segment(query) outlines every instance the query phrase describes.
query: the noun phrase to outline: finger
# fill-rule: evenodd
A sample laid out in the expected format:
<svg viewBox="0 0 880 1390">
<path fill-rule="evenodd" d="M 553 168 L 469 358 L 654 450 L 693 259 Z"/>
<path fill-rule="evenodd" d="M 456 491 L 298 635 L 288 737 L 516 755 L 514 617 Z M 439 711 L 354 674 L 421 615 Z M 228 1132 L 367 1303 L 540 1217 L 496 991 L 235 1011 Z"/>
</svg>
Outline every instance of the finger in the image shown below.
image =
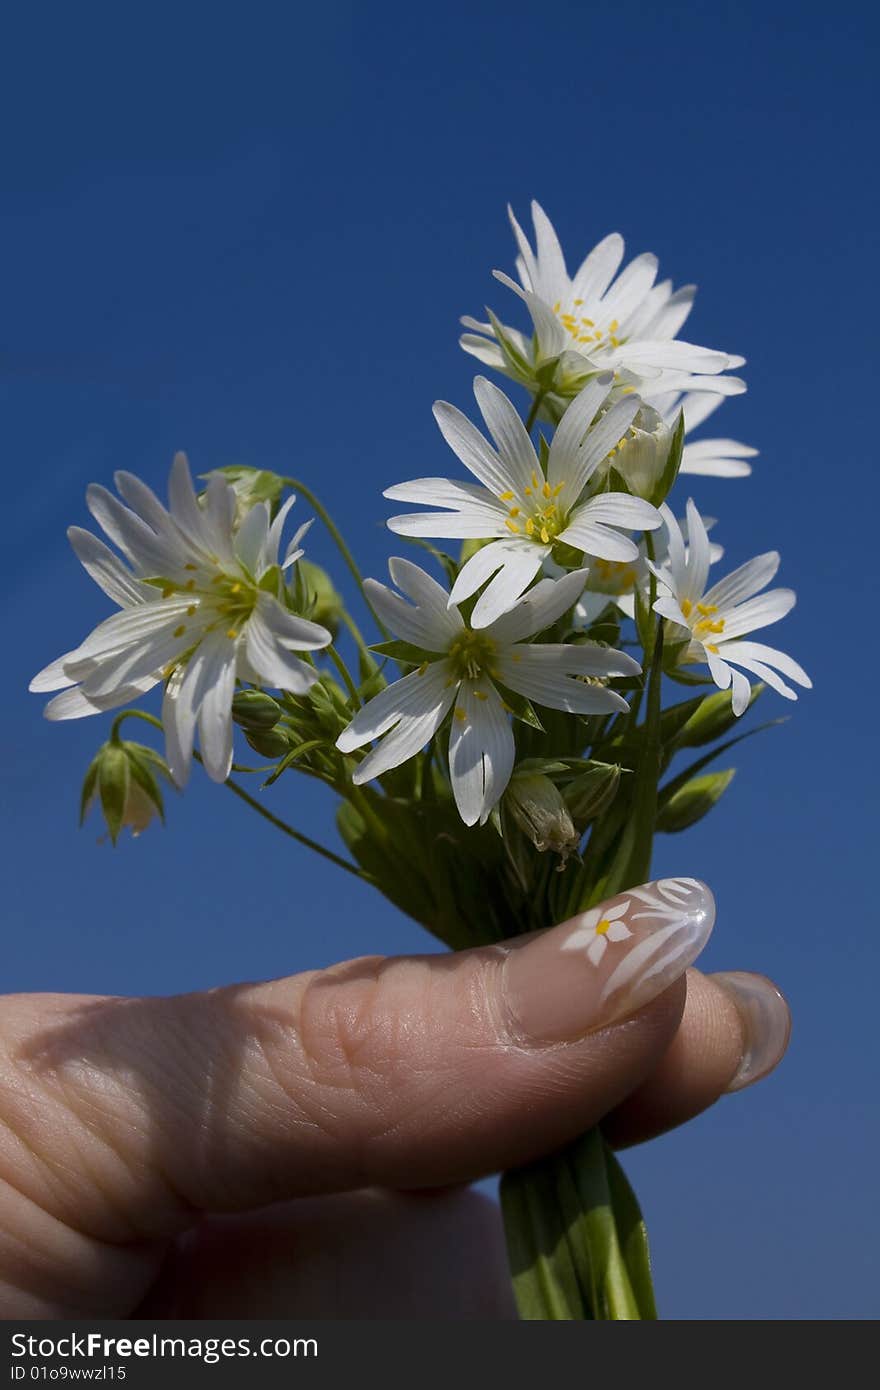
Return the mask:
<svg viewBox="0 0 880 1390">
<path fill-rule="evenodd" d="M 253 1214 L 211 1217 L 178 1239 L 165 1262 L 158 1282 L 136 1316 L 151 1318 L 287 1318 L 294 1309 L 298 1318 L 473 1320 L 500 1320 L 516 1318 L 498 1204 L 472 1188 L 442 1192 L 407 1194 L 370 1190 L 280 1204 Z"/>
<path fill-rule="evenodd" d="M 112 1000 L 25 996 L 5 1001 L 0 1018 L 9 1058 L 0 1120 L 5 1126 L 5 1168 L 13 1188 L 55 1223 L 118 1249 L 120 1243 L 160 1241 L 192 1224 L 195 1212 L 245 1210 L 292 1197 L 369 1186 L 442 1186 L 523 1162 L 549 1151 L 594 1123 L 649 1075 L 676 1032 L 685 996 L 681 976 L 708 938 L 715 913 L 710 892 L 693 879 L 669 879 L 625 894 L 549 932 L 494 947 L 444 956 L 362 960 L 290 979 L 168 1000 Z"/>
<path fill-rule="evenodd" d="M 686 1122 L 716 1102 L 723 1095 L 740 1090 L 762 1079 L 777 1066 L 787 1049 L 791 1024 L 789 1007 L 779 989 L 764 976 L 738 971 L 706 976 L 695 970 L 687 971 L 687 999 L 680 1027 L 654 1072 L 603 1121 L 603 1129 L 610 1141 L 619 1147 L 641 1142 Z"/>
</svg>

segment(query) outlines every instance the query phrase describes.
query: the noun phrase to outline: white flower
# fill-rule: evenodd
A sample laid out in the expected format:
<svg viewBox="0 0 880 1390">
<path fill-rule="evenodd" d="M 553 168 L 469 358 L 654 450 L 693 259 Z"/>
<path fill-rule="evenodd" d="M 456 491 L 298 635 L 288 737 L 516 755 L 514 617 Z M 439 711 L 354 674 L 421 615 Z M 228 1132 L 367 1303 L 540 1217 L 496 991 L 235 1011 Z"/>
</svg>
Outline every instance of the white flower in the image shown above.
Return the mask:
<svg viewBox="0 0 880 1390">
<path fill-rule="evenodd" d="M 588 555 L 627 562 L 637 556 L 637 545 L 615 528 L 654 529 L 661 524 L 659 512 L 649 503 L 623 493 L 603 493 L 584 500 L 583 494 L 591 476 L 624 435 L 641 404 L 634 395 L 618 402 L 592 424 L 611 388 L 611 378 L 606 375 L 589 383 L 568 409 L 550 444 L 545 475 L 530 438 L 514 406 L 498 388 L 479 376 L 474 385 L 476 399 L 497 447 L 493 447 L 460 410 L 442 401 L 433 409 L 444 438 L 477 480 L 479 485 L 426 477 L 389 488 L 384 495 L 393 500 L 420 503 L 449 510 L 405 514 L 389 519 L 389 529 L 402 535 L 493 540 L 474 554 L 461 569 L 450 595 L 451 604 L 463 601 L 492 579 L 475 604 L 471 620 L 474 627 L 485 627 L 511 607 L 533 579 L 557 542 Z"/>
<path fill-rule="evenodd" d="M 669 548 L 666 564 L 651 566 L 665 591 L 654 605 L 655 611 L 691 636 L 682 658 L 684 662 L 706 662 L 719 689 L 732 688 L 733 713 L 741 715 L 750 703 L 750 683 L 740 666 L 790 700 L 798 698 L 785 682 L 783 676 L 808 689 L 812 683 L 798 663 L 782 652 L 759 643 L 740 640 L 746 635 L 781 619 L 793 606 L 797 598 L 791 589 L 776 589 L 760 594 L 777 572 L 780 555 L 773 551 L 754 558 L 711 587 L 706 589 L 710 555 L 705 525 L 693 501 L 687 501 L 687 519 L 690 545 L 686 551 L 681 530 L 670 516 L 668 524 Z"/>
<path fill-rule="evenodd" d="M 525 302 L 534 324 L 534 337 L 499 324 L 462 319 L 471 332 L 461 338 L 462 347 L 480 360 L 536 389 L 538 372 L 556 360 L 551 390 L 564 396 L 572 395 L 589 373 L 609 370 L 631 385 L 651 380 L 657 390 L 681 390 L 742 363 L 744 359 L 681 341 L 676 336 L 690 313 L 696 290 L 690 285 L 673 292 L 671 280 L 655 284 L 658 259 L 648 252 L 637 257 L 615 278 L 624 255 L 624 239 L 616 232 L 604 238 L 588 255 L 574 275 L 570 277 L 555 230 L 540 205 L 532 203 L 536 243 L 534 251 L 511 211 L 510 217 L 520 253 L 517 262 L 520 285 L 498 270 L 493 274 Z M 738 382 L 727 389 L 744 390 L 744 383 Z"/>
<path fill-rule="evenodd" d="M 730 478 L 748 476 L 753 469 L 747 460 L 758 455 L 756 448 L 728 438 L 711 438 L 685 443 L 679 473 Z M 672 424 L 681 410 L 684 415 L 686 436 L 699 427 L 726 399 L 726 395 L 715 388 L 721 383 L 713 382 L 711 389 L 650 393 L 648 400 L 668 424 Z"/>
<path fill-rule="evenodd" d="M 584 582 L 583 571 L 574 571 L 558 581 L 543 578 L 511 610 L 480 630 L 467 626 L 445 589 L 413 562 L 397 558 L 388 562 L 392 580 L 412 603 L 379 582 L 366 580 L 367 595 L 380 620 L 427 657 L 423 665 L 374 697 L 358 713 L 337 741 L 337 747 L 346 754 L 372 741 L 381 740 L 357 767 L 352 780 L 359 785 L 379 776 L 411 758 L 431 739 L 454 706 L 449 737 L 449 766 L 453 795 L 465 824 L 484 823 L 507 786 L 514 765 L 515 743 L 500 685 L 533 702 L 574 714 L 608 713 L 629 708 L 620 694 L 584 679 L 639 674 L 640 666 L 626 654 L 595 645 L 535 644 L 527 640 L 556 622 L 574 603 Z"/>
<path fill-rule="evenodd" d="M 595 621 L 611 602 L 629 619 L 635 618 L 635 594 L 639 591 L 647 596 L 650 579 L 648 563 L 647 543 L 644 539 L 639 543 L 637 559 L 628 562 L 593 560 L 589 565 L 585 590 L 575 607 L 573 618 L 575 628 L 585 628 Z M 663 528 L 656 533 L 653 541 L 656 565 L 661 568 L 668 562 L 668 538 L 670 525 L 677 525 L 685 542 L 688 536 L 686 519 L 676 522 L 668 506 L 664 503 L 659 509 L 664 522 Z M 724 554 L 724 548 L 716 543 L 709 543 L 709 564 L 715 564 Z M 564 572 L 547 560 L 545 571 L 553 577 Z M 702 518 L 707 533 L 715 524 L 715 518 Z"/>
<path fill-rule="evenodd" d="M 630 906 L 629 900 L 625 899 L 606 907 L 591 909 L 582 916 L 576 929 L 562 946 L 563 951 L 586 950 L 587 957 L 595 967 L 599 965 L 607 949 L 608 941 L 617 942 L 628 939 L 633 934 L 620 919 L 626 914 Z"/>
<path fill-rule="evenodd" d="M 166 679 L 163 713 L 169 767 L 176 783 L 182 786 L 189 775 L 197 720 L 205 769 L 215 782 L 227 778 L 232 760 L 232 701 L 236 679 L 302 694 L 317 680 L 317 671 L 292 653 L 320 649 L 332 640 L 327 630 L 287 611 L 283 572 L 303 554 L 297 546 L 309 524 L 299 528 L 280 566 L 278 560 L 281 533 L 293 499 L 289 498 L 272 522 L 267 502 L 258 502 L 235 527 L 235 492 L 219 475 L 212 475 L 201 503 L 197 498 L 184 454 L 175 456 L 169 487 L 170 510 L 133 474 L 117 472 L 114 482 L 127 506 L 97 484 L 87 490 L 89 510 L 126 559 L 127 565 L 101 540 L 76 526 L 68 532 L 75 552 L 89 574 L 122 610 L 99 625 L 80 646 L 41 671 L 30 684 L 31 691 L 62 690 L 45 708 L 49 719 L 78 718 L 122 705 Z"/>
</svg>

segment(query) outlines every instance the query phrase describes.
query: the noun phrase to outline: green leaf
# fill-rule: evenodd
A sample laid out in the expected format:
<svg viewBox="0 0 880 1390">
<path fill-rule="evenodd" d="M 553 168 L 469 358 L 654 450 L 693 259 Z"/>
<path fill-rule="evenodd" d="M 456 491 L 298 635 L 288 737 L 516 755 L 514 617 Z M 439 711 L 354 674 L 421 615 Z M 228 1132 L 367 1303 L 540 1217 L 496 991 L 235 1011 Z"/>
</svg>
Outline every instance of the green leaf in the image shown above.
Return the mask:
<svg viewBox="0 0 880 1390">
<path fill-rule="evenodd" d="M 676 744 L 680 747 L 695 747 L 702 746 L 725 734 L 736 724 L 738 717 L 733 712 L 730 691 L 721 691 L 690 702 L 696 706 L 691 716 L 684 724 L 676 738 Z M 749 708 L 758 699 L 765 688 L 760 682 L 751 689 Z"/>
<path fill-rule="evenodd" d="M 102 810 L 114 846 L 122 827 L 129 787 L 129 760 L 122 744 L 107 743 L 100 754 L 100 764 L 98 780 Z"/>
<path fill-rule="evenodd" d="M 710 773 L 694 778 L 662 802 L 657 814 L 656 827 L 658 832 L 671 833 L 680 832 L 703 818 L 716 804 L 734 777 L 736 770 L 731 768 L 720 772 Z"/>
</svg>

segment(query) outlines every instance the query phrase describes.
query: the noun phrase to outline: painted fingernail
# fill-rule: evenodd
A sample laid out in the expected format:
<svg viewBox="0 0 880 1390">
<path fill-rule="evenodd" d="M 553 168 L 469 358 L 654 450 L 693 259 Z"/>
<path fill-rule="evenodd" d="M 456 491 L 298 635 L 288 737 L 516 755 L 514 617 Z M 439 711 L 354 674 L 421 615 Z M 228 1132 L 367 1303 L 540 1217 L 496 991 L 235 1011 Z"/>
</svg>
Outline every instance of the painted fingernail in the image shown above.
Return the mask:
<svg viewBox="0 0 880 1390">
<path fill-rule="evenodd" d="M 542 1042 L 571 1040 L 621 1019 L 647 1004 L 678 978 L 702 950 L 712 929 L 715 915 L 714 898 L 706 885 L 694 878 L 665 878 L 625 892 L 534 938 L 511 944 L 504 966 L 507 999 L 513 1015 L 525 1035 Z"/>
<path fill-rule="evenodd" d="M 722 987 L 735 1004 L 742 1024 L 744 1049 L 739 1067 L 726 1089 L 727 1094 L 739 1091 L 762 1079 L 778 1065 L 787 1048 L 791 1030 L 791 1014 L 786 1000 L 774 983 L 765 976 L 746 972 L 719 972 L 709 977 Z"/>
</svg>

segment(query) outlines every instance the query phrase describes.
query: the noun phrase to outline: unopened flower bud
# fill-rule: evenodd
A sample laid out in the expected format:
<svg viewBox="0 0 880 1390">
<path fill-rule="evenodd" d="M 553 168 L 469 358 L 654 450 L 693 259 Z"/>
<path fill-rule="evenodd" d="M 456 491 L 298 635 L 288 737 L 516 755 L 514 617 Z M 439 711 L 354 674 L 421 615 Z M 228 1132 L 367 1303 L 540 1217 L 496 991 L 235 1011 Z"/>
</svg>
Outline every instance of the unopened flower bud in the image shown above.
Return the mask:
<svg viewBox="0 0 880 1390">
<path fill-rule="evenodd" d="M 273 728 L 281 719 L 283 712 L 282 708 L 274 698 L 262 691 L 255 689 L 239 690 L 233 697 L 232 706 L 233 719 L 245 730 L 265 730 Z"/>
<path fill-rule="evenodd" d="M 552 851 L 560 855 L 564 863 L 571 854 L 577 851 L 580 839 L 565 801 L 555 784 L 543 773 L 514 774 L 505 793 L 505 806 L 518 826 L 540 852 Z"/>
<path fill-rule="evenodd" d="M 620 474 L 632 494 L 652 501 L 665 470 L 673 440 L 673 433 L 657 411 L 648 405 L 642 404 L 626 434 L 608 457 L 607 466 L 612 467 Z"/>
<path fill-rule="evenodd" d="M 163 800 L 155 772 L 159 772 L 170 780 L 170 775 L 162 758 L 148 747 L 135 743 L 112 739 L 102 746 L 87 772 L 82 789 L 80 823 L 84 820 L 93 803 L 99 802 L 114 846 L 122 829 L 127 826 L 136 838 L 157 816 L 164 821 Z"/>
<path fill-rule="evenodd" d="M 249 745 L 262 756 L 270 758 L 283 757 L 289 750 L 290 746 L 287 734 L 281 727 L 259 730 L 252 729 L 247 731 L 245 735 Z"/>
<path fill-rule="evenodd" d="M 609 806 L 617 792 L 621 775 L 621 767 L 591 760 L 586 769 L 566 786 L 564 796 L 565 803 L 580 833 Z"/>
</svg>

